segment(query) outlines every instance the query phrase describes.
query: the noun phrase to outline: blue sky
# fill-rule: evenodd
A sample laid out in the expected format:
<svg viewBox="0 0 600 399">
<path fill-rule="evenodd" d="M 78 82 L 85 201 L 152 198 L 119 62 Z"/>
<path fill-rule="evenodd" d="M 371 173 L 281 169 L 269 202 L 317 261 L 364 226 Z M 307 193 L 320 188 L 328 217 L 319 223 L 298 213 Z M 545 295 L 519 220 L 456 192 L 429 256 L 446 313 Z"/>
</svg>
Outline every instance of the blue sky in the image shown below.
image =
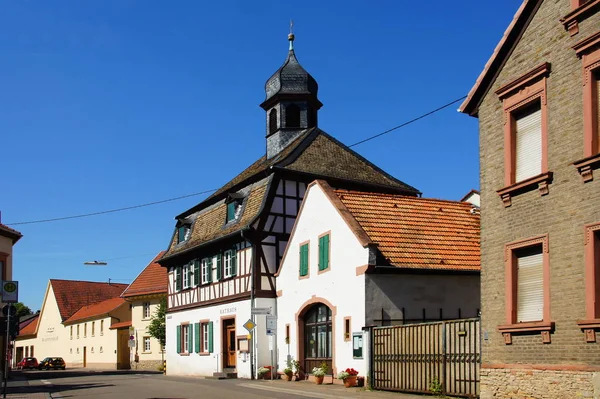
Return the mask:
<svg viewBox="0 0 600 399">
<path fill-rule="evenodd" d="M 2 3 L 0 15 L 0 137 L 3 172 L 0 182 L 0 210 L 5 224 L 120 208 L 217 188 L 265 153 L 265 112 L 258 106 L 264 99 L 264 83 L 286 58 L 289 20 L 293 17 L 298 61 L 318 80 L 323 107 L 319 115 L 319 127 L 348 145 L 397 125 L 467 94 L 519 6 L 520 0 L 486 1 L 464 0 L 459 2 L 357 1 L 249 2 L 145 1 L 111 0 L 102 2 L 24 1 Z M 20 282 L 20 299 L 34 310 L 40 308 L 49 278 L 131 282 L 156 253 L 166 247 L 173 230 L 175 216 L 204 199 L 203 195 L 164 204 L 100 216 L 49 223 L 12 225 L 25 235 L 14 249 L 14 278 Z M 457 200 L 478 184 L 478 120 L 456 112 L 458 105 L 353 149 L 396 177 L 422 190 L 423 196 Z M 86 267 L 83 261 L 109 259 L 107 267 Z"/>
</svg>

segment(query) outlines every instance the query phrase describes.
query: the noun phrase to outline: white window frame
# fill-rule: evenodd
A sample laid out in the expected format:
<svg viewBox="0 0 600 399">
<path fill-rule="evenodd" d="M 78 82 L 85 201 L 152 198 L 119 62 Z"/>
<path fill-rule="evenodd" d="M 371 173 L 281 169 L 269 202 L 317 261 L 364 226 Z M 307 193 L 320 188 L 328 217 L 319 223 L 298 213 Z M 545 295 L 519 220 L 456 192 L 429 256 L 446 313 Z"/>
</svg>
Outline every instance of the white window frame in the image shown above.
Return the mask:
<svg viewBox="0 0 600 399">
<path fill-rule="evenodd" d="M 212 271 L 209 262 L 209 258 L 203 258 L 201 262 L 201 284 L 205 284 L 209 283 L 209 278 L 210 274 Z"/>
<path fill-rule="evenodd" d="M 147 336 L 143 338 L 144 352 L 150 352 L 151 350 L 151 340 L 149 336 Z"/>
<path fill-rule="evenodd" d="M 189 265 L 185 265 L 182 267 L 183 271 L 183 280 L 182 287 L 183 289 L 187 289 L 191 287 L 190 280 L 190 270 Z"/>
<path fill-rule="evenodd" d="M 190 353 L 189 350 L 189 325 L 183 325 L 181 326 L 181 330 L 182 338 L 181 336 L 182 344 L 182 353 Z"/>
<path fill-rule="evenodd" d="M 143 302 L 143 307 L 142 305 L 143 311 L 143 319 L 149 319 L 151 316 L 150 306 L 150 302 Z"/>
<path fill-rule="evenodd" d="M 201 348 L 201 352 L 208 352 L 209 344 L 209 335 L 208 333 L 209 323 L 202 323 L 201 326 L 201 341 L 202 345 Z"/>
<path fill-rule="evenodd" d="M 224 278 L 228 278 L 232 276 L 233 272 L 233 266 L 232 262 L 233 258 L 233 250 L 226 250 L 223 255 L 223 272 Z"/>
</svg>

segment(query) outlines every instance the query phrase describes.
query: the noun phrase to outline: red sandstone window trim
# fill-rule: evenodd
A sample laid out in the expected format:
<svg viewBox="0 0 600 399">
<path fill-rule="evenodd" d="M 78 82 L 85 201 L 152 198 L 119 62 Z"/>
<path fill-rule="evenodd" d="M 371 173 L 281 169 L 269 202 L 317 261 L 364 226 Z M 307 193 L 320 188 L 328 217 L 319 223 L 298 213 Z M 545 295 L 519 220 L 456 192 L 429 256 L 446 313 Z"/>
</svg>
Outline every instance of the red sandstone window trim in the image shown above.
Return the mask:
<svg viewBox="0 0 600 399">
<path fill-rule="evenodd" d="M 504 154 L 505 174 L 504 183 L 505 187 L 497 191 L 503 202 L 505 207 L 512 206 L 511 198 L 519 193 L 528 191 L 537 186 L 542 196 L 548 194 L 548 185 L 552 180 L 552 173 L 548 171 L 547 150 L 548 134 L 547 111 L 547 78 L 550 72 L 550 63 L 543 63 L 523 75 L 501 87 L 495 92 L 503 103 L 504 145 Z M 518 182 L 515 179 L 516 164 L 515 113 L 539 101 L 541 113 L 542 152 L 541 157 L 541 174 Z"/>
<path fill-rule="evenodd" d="M 587 225 L 584 228 L 585 273 L 585 289 L 586 311 L 586 320 L 577 320 L 577 323 L 584 331 L 587 342 L 596 342 L 595 330 L 600 329 L 600 232 L 600 222 Z"/>
<path fill-rule="evenodd" d="M 571 0 L 570 2 L 572 11 L 559 20 L 564 26 L 565 29 L 573 36 L 579 32 L 578 24 L 591 15 L 600 8 L 600 0 Z"/>
<path fill-rule="evenodd" d="M 550 332 L 554 329 L 554 324 L 551 320 L 550 303 L 550 275 L 548 234 L 538 236 L 513 242 L 505 245 L 504 253 L 505 269 L 505 312 L 506 324 L 498 326 L 498 330 L 502 333 L 506 344 L 512 344 L 512 333 L 523 333 L 540 332 L 542 336 L 542 342 L 546 343 L 550 343 Z M 517 258 L 515 252 L 517 250 L 535 246 L 542 245 L 543 269 L 543 320 L 540 321 L 516 323 L 517 301 Z"/>
<path fill-rule="evenodd" d="M 598 126 L 599 115 L 598 114 L 598 101 L 600 101 L 600 93 L 597 92 L 598 82 L 600 74 L 600 31 L 599 31 L 577 43 L 573 48 L 576 52 L 577 56 L 582 59 L 583 87 L 583 111 L 584 143 L 584 158 L 575 162 L 575 166 L 585 182 L 593 180 L 593 170 L 600 167 L 600 126 Z"/>
<path fill-rule="evenodd" d="M 8 258 L 9 254 L 2 252 L 0 252 L 0 268 L 1 268 L 0 272 L 2 281 L 6 281 L 8 277 Z"/>
<path fill-rule="evenodd" d="M 350 342 L 352 339 L 351 317 L 352 316 L 347 316 L 349 317 L 344 317 L 344 322 L 343 326 L 344 330 L 344 342 Z"/>
</svg>

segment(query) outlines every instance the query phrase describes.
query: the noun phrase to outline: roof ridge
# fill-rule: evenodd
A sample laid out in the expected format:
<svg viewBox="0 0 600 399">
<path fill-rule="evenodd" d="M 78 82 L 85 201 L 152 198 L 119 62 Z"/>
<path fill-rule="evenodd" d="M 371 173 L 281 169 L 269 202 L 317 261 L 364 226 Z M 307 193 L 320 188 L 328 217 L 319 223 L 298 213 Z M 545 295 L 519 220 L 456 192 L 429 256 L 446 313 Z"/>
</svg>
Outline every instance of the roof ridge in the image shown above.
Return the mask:
<svg viewBox="0 0 600 399">
<path fill-rule="evenodd" d="M 337 195 L 342 195 L 346 194 L 349 195 L 353 195 L 353 194 L 362 196 L 366 195 L 370 195 L 378 197 L 382 197 L 398 198 L 405 199 L 413 201 L 426 201 L 431 202 L 435 201 L 440 202 L 455 204 L 458 206 L 465 206 L 472 207 L 473 205 L 467 202 L 446 199 L 427 197 L 417 197 L 400 194 L 388 193 L 380 193 L 368 191 L 364 191 L 341 189 L 334 189 Z"/>
</svg>

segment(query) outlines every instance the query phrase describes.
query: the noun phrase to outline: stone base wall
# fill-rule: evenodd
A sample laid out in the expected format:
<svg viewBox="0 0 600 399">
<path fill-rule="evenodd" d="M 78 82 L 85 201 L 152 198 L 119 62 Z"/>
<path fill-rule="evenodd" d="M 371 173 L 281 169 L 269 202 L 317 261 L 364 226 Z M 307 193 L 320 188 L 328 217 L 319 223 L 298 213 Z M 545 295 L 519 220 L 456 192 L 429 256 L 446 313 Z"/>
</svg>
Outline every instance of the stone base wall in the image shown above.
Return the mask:
<svg viewBox="0 0 600 399">
<path fill-rule="evenodd" d="M 147 360 L 149 361 L 132 362 L 131 365 L 131 370 L 135 370 L 159 371 L 159 367 L 162 367 L 163 363 L 161 360 Z"/>
<path fill-rule="evenodd" d="M 600 371 L 580 371 L 562 370 L 515 368 L 494 369 L 490 368 L 482 368 L 480 373 L 481 381 L 480 399 L 487 399 L 574 399 L 585 398 L 600 399 Z"/>
</svg>

